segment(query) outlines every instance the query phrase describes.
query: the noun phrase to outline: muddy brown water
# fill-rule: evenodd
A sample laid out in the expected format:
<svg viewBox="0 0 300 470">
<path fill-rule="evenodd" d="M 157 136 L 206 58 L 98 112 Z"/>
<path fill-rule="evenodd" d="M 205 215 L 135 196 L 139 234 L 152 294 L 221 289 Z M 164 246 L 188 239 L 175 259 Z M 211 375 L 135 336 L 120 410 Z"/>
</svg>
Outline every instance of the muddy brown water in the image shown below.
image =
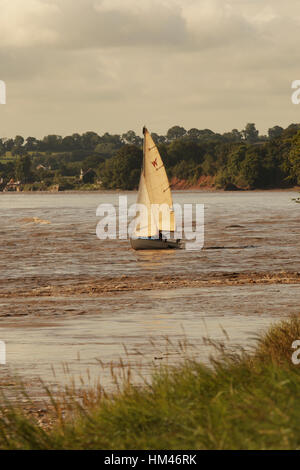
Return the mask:
<svg viewBox="0 0 300 470">
<path fill-rule="evenodd" d="M 153 364 L 162 363 L 171 357 L 173 362 L 179 361 L 183 355 L 177 349 L 166 355 L 166 336 L 175 344 L 185 338 L 197 348 L 199 359 L 206 361 L 211 350 L 203 343 L 202 336 L 209 336 L 214 340 L 223 340 L 225 329 L 232 343 L 250 348 L 254 337 L 273 321 L 300 310 L 300 285 L 294 278 L 300 270 L 300 206 L 291 201 L 297 193 L 290 191 L 215 193 L 211 192 L 179 191 L 174 193 L 174 201 L 181 203 L 201 203 L 205 205 L 205 249 L 200 251 L 133 252 L 126 240 L 100 241 L 95 234 L 97 222 L 96 209 L 101 202 L 117 204 L 119 193 L 0 194 L 0 339 L 7 343 L 7 367 L 17 371 L 26 378 L 39 376 L 52 383 L 64 383 L 67 379 L 62 363 L 68 363 L 70 372 L 77 379 L 89 369 L 93 379 L 99 375 L 105 385 L 111 386 L 109 367 L 110 362 L 117 363 L 120 357 L 134 368 L 142 360 L 141 372 L 148 377 Z M 224 283 L 192 287 L 194 279 L 209 279 L 223 276 L 260 275 L 283 272 L 295 275 L 288 283 L 246 283 L 242 285 L 228 285 Z M 186 280 L 183 287 L 180 282 L 173 289 L 164 281 L 174 279 Z M 106 285 L 91 293 L 79 286 Z M 136 193 L 126 193 L 130 203 L 135 202 Z M 107 292 L 109 284 L 116 286 L 115 292 Z M 122 286 L 122 279 L 126 280 L 126 287 Z M 102 361 L 104 368 L 99 366 L 98 360 Z M 52 372 L 52 366 L 56 371 L 56 377 Z"/>
</svg>

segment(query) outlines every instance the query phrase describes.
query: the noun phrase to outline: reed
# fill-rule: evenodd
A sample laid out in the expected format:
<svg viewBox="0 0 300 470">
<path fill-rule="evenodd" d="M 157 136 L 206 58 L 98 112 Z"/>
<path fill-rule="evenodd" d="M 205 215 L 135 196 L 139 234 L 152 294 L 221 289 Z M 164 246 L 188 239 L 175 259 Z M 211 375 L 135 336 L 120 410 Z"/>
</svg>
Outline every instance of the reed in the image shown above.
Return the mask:
<svg viewBox="0 0 300 470">
<path fill-rule="evenodd" d="M 156 368 L 149 383 L 145 382 L 143 386 L 137 386 L 132 383 L 130 372 L 125 367 L 121 382 L 116 377 L 117 391 L 111 395 L 107 394 L 99 384 L 81 391 L 70 385 L 59 397 L 47 389 L 51 404 L 51 412 L 55 417 L 55 425 L 48 429 L 42 428 L 35 417 L 30 417 L 17 406 L 2 398 L 0 414 L 0 448 L 5 449 L 189 449 L 300 449 L 300 365 L 293 364 L 291 360 L 293 341 L 300 339 L 300 316 L 295 316 L 273 326 L 258 339 L 256 349 L 249 353 L 242 351 L 227 351 L 225 345 L 218 345 L 210 366 L 203 365 L 194 357 L 186 357 L 179 366 L 168 365 Z"/>
</svg>

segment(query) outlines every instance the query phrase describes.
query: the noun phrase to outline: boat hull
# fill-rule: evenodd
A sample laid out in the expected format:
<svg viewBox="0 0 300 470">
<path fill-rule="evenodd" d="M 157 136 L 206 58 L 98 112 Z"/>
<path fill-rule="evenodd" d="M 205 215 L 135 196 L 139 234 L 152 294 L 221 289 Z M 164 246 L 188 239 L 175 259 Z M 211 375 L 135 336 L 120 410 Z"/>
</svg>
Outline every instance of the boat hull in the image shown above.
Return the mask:
<svg viewBox="0 0 300 470">
<path fill-rule="evenodd" d="M 131 245 L 131 247 L 135 250 L 154 250 L 175 249 L 181 249 L 180 242 L 181 241 L 171 240 L 147 239 L 138 238 L 136 238 L 138 239 L 130 239 Z"/>
</svg>

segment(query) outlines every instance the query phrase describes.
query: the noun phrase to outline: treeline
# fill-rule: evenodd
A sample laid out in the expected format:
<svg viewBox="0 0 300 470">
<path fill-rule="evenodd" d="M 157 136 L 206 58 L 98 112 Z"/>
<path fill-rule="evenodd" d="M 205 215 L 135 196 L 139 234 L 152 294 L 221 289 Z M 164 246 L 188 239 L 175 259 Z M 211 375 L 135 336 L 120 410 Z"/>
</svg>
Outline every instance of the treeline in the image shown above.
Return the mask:
<svg viewBox="0 0 300 470">
<path fill-rule="evenodd" d="M 242 132 L 236 129 L 223 134 L 215 133 L 208 129 L 201 130 L 194 128 L 187 130 L 177 125 L 169 129 L 166 135 L 152 134 L 164 161 L 169 177 L 174 180 L 184 180 L 191 185 L 196 184 L 204 177 L 210 177 L 211 183 L 220 188 L 241 188 L 245 189 L 290 187 L 300 183 L 300 124 L 292 124 L 285 129 L 279 126 L 274 126 L 268 130 L 268 135 L 260 135 L 254 123 L 248 123 Z M 33 137 L 24 138 L 18 135 L 13 139 L 0 138 L 0 188 L 4 189 L 10 181 L 18 181 L 24 189 L 45 190 L 56 184 L 61 189 L 134 189 L 138 186 L 142 157 L 142 138 L 132 130 L 122 135 L 113 135 L 106 133 L 101 136 L 94 132 L 89 132 L 63 137 L 56 135 L 49 135 L 40 140 Z"/>
</svg>

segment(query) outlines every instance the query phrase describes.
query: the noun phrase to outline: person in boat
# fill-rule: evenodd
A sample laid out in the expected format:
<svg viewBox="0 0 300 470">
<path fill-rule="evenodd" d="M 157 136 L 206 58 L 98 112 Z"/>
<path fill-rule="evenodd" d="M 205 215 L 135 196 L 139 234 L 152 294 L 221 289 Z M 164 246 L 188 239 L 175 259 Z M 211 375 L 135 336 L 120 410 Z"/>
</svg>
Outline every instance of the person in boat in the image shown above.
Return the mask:
<svg viewBox="0 0 300 470">
<path fill-rule="evenodd" d="M 162 232 L 160 229 L 159 234 L 159 240 L 161 241 L 165 241 L 167 240 L 163 238 Z"/>
<path fill-rule="evenodd" d="M 159 231 L 159 240 L 162 241 L 163 241 L 162 232 L 163 231 Z M 147 238 L 151 240 L 153 238 L 151 236 L 147 236 L 149 237 Z"/>
</svg>

